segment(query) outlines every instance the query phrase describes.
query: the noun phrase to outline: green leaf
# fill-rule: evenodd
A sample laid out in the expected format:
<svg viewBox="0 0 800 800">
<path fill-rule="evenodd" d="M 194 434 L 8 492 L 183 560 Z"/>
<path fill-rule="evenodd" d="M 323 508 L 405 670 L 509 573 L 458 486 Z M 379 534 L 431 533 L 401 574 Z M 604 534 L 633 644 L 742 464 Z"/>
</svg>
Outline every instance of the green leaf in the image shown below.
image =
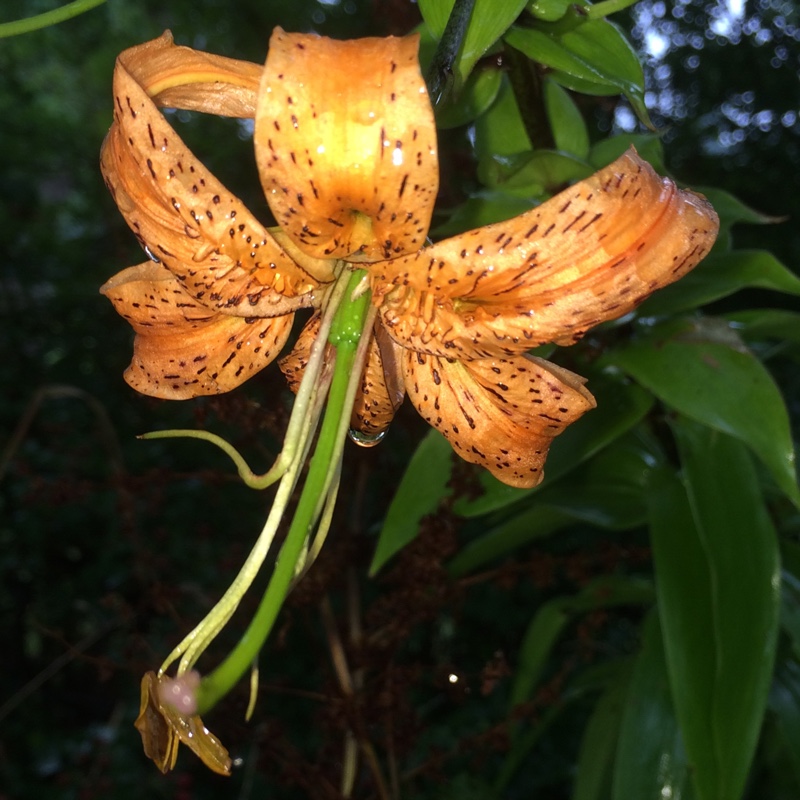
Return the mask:
<svg viewBox="0 0 800 800">
<path fill-rule="evenodd" d="M 644 102 L 644 80 L 642 68 L 636 53 L 620 30 L 613 24 L 604 19 L 592 20 L 587 19 L 575 27 L 563 26 L 559 23 L 539 23 L 536 28 L 512 27 L 504 37 L 508 44 L 524 53 L 533 60 L 577 80 L 576 90 L 592 94 L 621 93 L 625 95 L 641 120 L 651 126 Z"/>
<path fill-rule="evenodd" d="M 448 129 L 458 127 L 473 121 L 487 110 L 495 100 L 501 87 L 503 75 L 498 69 L 487 68 L 478 70 L 472 73 L 462 91 L 435 109 L 437 127 L 441 129 Z"/>
<path fill-rule="evenodd" d="M 526 0 L 476 0 L 458 60 L 457 69 L 462 82 L 466 81 L 476 62 L 506 31 L 517 18 L 525 6 Z M 444 31 L 455 0 L 419 0 L 419 5 L 423 18 L 437 39 L 440 39 Z"/>
<path fill-rule="evenodd" d="M 545 79 L 544 84 L 544 101 L 551 129 L 557 149 L 585 160 L 589 153 L 590 142 L 587 128 L 580 110 L 567 92 L 553 80 Z"/>
<path fill-rule="evenodd" d="M 579 752 L 573 796 L 573 800 L 606 800 L 610 795 L 614 763 L 630 671 L 625 669 L 614 683 L 610 685 L 598 700 L 584 730 Z"/>
<path fill-rule="evenodd" d="M 769 373 L 754 355 L 738 346 L 733 331 L 709 321 L 676 320 L 658 326 L 625 348 L 607 353 L 603 359 L 623 369 L 667 405 L 697 421 L 738 438 L 750 446 L 768 468 L 779 487 L 796 505 L 800 506 L 800 491 L 797 484 L 793 446 L 787 410 L 778 388 Z"/>
<path fill-rule="evenodd" d="M 532 0 L 527 4 L 527 9 L 531 15 L 544 21 L 551 22 L 561 19 L 566 13 L 572 4 L 569 0 Z"/>
<path fill-rule="evenodd" d="M 475 134 L 475 153 L 480 158 L 490 158 L 494 156 L 507 156 L 530 151 L 531 145 L 511 87 L 506 77 L 503 82 L 496 101 L 486 113 L 477 118 L 474 124 Z"/>
<path fill-rule="evenodd" d="M 569 473 L 567 477 L 550 483 L 539 492 L 534 502 L 536 506 L 543 504 L 570 515 L 574 519 L 612 530 L 627 530 L 642 524 L 646 519 L 646 506 L 644 500 L 644 480 L 647 470 L 653 466 L 653 454 L 634 436 L 627 433 Z"/>
<path fill-rule="evenodd" d="M 547 486 L 599 451 L 631 428 L 646 415 L 652 406 L 653 400 L 649 393 L 615 375 L 602 374 L 592 378 L 588 384 L 597 401 L 597 407 L 567 429 L 553 441 L 545 467 L 545 477 L 540 487 L 528 490 L 515 489 L 504 484 L 485 472 L 479 478 L 485 494 L 473 499 L 461 498 L 454 505 L 455 512 L 466 517 L 476 516 L 508 506 Z"/>
<path fill-rule="evenodd" d="M 530 200 L 498 191 L 483 190 L 475 193 L 469 199 L 454 210 L 447 221 L 437 226 L 431 231 L 431 235 L 437 239 L 454 236 L 463 232 L 494 223 L 510 219 L 531 209 Z"/>
<path fill-rule="evenodd" d="M 651 472 L 650 521 L 657 591 L 672 698 L 694 777 L 698 800 L 740 798 L 760 731 L 774 659 L 778 624 L 779 559 L 777 541 L 747 449 L 734 438 L 680 417 L 671 422 L 678 442 L 686 487 L 667 469 Z"/>
<path fill-rule="evenodd" d="M 642 316 L 671 314 L 695 308 L 727 296 L 746 288 L 757 288 L 768 289 L 794 295 L 800 295 L 800 279 L 768 251 L 754 250 L 737 250 L 729 252 L 714 252 L 706 258 L 691 272 L 678 282 L 666 287 L 650 297 L 641 306 L 638 313 Z"/>
<path fill-rule="evenodd" d="M 373 575 L 395 554 L 409 543 L 418 535 L 420 522 L 423 517 L 435 511 L 444 497 L 450 492 L 447 486 L 450 477 L 452 449 L 447 441 L 435 430 L 431 430 L 422 441 L 413 455 L 390 506 L 378 540 L 369 573 Z"/>
<path fill-rule="evenodd" d="M 671 698 L 661 631 L 657 615 L 652 614 L 643 625 L 642 648 L 637 656 L 626 698 L 616 753 L 612 800 L 645 800 L 661 798 L 676 800 L 689 800 L 691 793 L 690 772 Z"/>
<path fill-rule="evenodd" d="M 569 154 L 550 150 L 542 149 L 511 157 L 495 156 L 481 160 L 478 173 L 481 182 L 490 188 L 498 188 L 506 192 L 527 197 L 538 197 L 545 199 L 558 191 L 566 184 L 588 177 L 594 170 L 585 162 Z"/>
</svg>

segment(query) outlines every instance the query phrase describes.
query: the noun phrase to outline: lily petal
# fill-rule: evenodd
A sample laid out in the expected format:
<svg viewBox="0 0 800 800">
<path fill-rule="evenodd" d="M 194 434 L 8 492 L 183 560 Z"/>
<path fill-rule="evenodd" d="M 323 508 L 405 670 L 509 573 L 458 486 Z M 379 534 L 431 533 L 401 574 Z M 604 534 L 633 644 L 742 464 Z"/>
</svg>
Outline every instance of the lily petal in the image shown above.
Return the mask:
<svg viewBox="0 0 800 800">
<path fill-rule="evenodd" d="M 355 398 L 351 419 L 351 428 L 358 431 L 368 437 L 379 437 L 389 426 L 397 410 L 403 402 L 405 393 L 402 374 L 402 350 L 386 333 L 382 325 L 376 321 L 361 384 Z"/>
<path fill-rule="evenodd" d="M 588 410 L 595 406 L 594 398 L 584 387 L 584 379 L 567 370 L 535 357 L 524 355 L 507 359 L 501 358 L 459 362 L 420 353 L 406 352 L 404 360 L 405 383 L 409 398 L 424 419 L 448 439 L 456 453 L 469 462 L 483 466 L 502 482 L 515 487 L 531 488 L 543 479 L 543 467 L 552 439 Z"/>
<path fill-rule="evenodd" d="M 265 316 L 283 313 L 306 302 L 283 303 L 281 297 L 293 298 L 304 294 L 331 277 L 331 266 L 323 263 L 315 276 L 297 266 L 236 196 L 229 192 L 194 156 L 160 112 L 148 92 L 148 79 L 157 87 L 165 85 L 165 73 L 171 81 L 179 80 L 165 66 L 162 72 L 152 70 L 147 56 L 172 64 L 168 56 L 176 51 L 185 53 L 188 49 L 169 46 L 161 39 L 154 42 L 124 52 L 118 60 L 114 74 L 115 121 L 105 141 L 101 156 L 101 166 L 107 183 L 126 220 L 143 245 L 181 281 L 192 296 L 212 308 L 242 316 Z M 192 87 L 199 92 L 202 82 Z"/>
<path fill-rule="evenodd" d="M 258 89 L 263 67 L 255 63 L 227 58 L 181 46 L 174 45 L 171 32 L 167 30 L 160 37 L 123 51 L 119 57 L 119 64 L 141 84 L 159 106 L 199 111 L 215 115 L 242 118 L 254 117 Z"/>
<path fill-rule="evenodd" d="M 715 240 L 719 218 L 704 197 L 677 188 L 671 180 L 659 177 L 632 149 L 614 163 L 529 212 L 508 221 L 473 230 L 409 256 L 371 265 L 373 293 L 384 297 L 381 314 L 389 332 L 402 346 L 442 356 L 470 358 L 519 353 L 544 342 L 573 343 L 595 324 L 627 314 L 654 291 L 682 277 L 704 257 Z"/>
<path fill-rule="evenodd" d="M 293 315 L 263 319 L 235 317 L 211 311 L 192 297 L 177 278 L 163 266 L 149 262 L 121 271 L 101 287 L 101 292 L 110 299 L 118 313 L 129 321 L 135 332 L 133 359 L 124 376 L 127 383 L 142 394 L 168 399 L 188 399 L 196 396 L 227 392 L 239 385 L 272 361 L 283 347 L 291 329 Z"/>
<path fill-rule="evenodd" d="M 312 35 L 289 34 L 277 27 L 273 34 L 258 99 L 255 135 L 256 156 L 264 192 L 277 221 L 302 249 L 315 257 L 367 261 L 391 257 L 421 248 L 425 241 L 438 188 L 435 122 L 418 61 L 418 36 L 363 39 L 354 41 L 337 41 Z"/>
<path fill-rule="evenodd" d="M 355 396 L 351 418 L 351 427 L 369 437 L 379 435 L 387 429 L 404 398 L 404 391 L 401 361 L 402 351 L 385 332 L 380 324 L 376 324 L 370 344 L 361 384 Z M 291 352 L 278 363 L 291 390 L 297 394 L 310 354 L 310 350 L 319 333 L 321 316 L 317 313 L 307 322 Z"/>
</svg>

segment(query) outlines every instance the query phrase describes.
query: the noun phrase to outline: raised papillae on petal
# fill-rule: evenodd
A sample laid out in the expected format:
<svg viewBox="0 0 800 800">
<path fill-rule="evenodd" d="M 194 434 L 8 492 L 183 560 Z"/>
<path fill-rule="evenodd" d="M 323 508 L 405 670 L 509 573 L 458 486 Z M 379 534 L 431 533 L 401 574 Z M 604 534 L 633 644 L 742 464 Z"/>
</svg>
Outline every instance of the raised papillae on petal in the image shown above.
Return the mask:
<svg viewBox="0 0 800 800">
<path fill-rule="evenodd" d="M 199 302 L 187 292 L 182 282 L 162 265 L 148 262 L 119 272 L 100 289 L 111 300 L 117 312 L 130 323 L 136 334 L 132 361 L 124 375 L 126 382 L 141 393 L 166 399 L 188 399 L 193 397 L 230 391 L 271 362 L 283 347 L 291 330 L 293 315 L 268 318 L 247 318 L 215 312 Z"/>
<path fill-rule="evenodd" d="M 457 454 L 469 462 L 483 466 L 502 482 L 518 488 L 531 488 L 543 479 L 543 467 L 552 439 L 596 403 L 581 377 L 541 359 L 525 355 L 509 358 L 486 359 L 464 362 L 408 351 L 404 355 L 404 372 L 407 395 L 423 418 L 446 437 Z"/>
<path fill-rule="evenodd" d="M 718 233 L 718 217 L 704 197 L 678 188 L 670 179 L 662 178 L 632 149 L 615 162 L 529 212 L 508 221 L 487 226 L 438 243 L 415 254 L 370 266 L 373 291 L 382 301 L 382 318 L 390 334 L 403 346 L 443 356 L 473 358 L 519 353 L 545 342 L 573 343 L 594 325 L 627 314 L 653 292 L 685 275 L 707 254 Z"/>
<path fill-rule="evenodd" d="M 424 245 L 438 188 L 438 169 L 434 116 L 418 63 L 418 36 L 337 41 L 313 35 L 289 34 L 278 28 L 273 34 L 259 92 L 255 134 L 256 153 L 262 184 L 276 220 L 304 251 L 316 257 L 372 261 L 418 250 Z"/>
<path fill-rule="evenodd" d="M 279 315 L 312 302 L 308 294 L 321 282 L 331 279 L 330 265 L 319 262 L 317 274 L 310 274 L 311 258 L 302 269 L 297 265 L 235 195 L 228 191 L 196 158 L 168 123 L 157 106 L 167 103 L 220 114 L 253 115 L 254 86 L 262 70 L 255 65 L 211 56 L 173 45 L 169 34 L 120 54 L 114 73 L 114 121 L 101 152 L 101 167 L 107 183 L 125 219 L 152 257 L 169 269 L 192 297 L 210 308 L 245 317 Z"/>
</svg>

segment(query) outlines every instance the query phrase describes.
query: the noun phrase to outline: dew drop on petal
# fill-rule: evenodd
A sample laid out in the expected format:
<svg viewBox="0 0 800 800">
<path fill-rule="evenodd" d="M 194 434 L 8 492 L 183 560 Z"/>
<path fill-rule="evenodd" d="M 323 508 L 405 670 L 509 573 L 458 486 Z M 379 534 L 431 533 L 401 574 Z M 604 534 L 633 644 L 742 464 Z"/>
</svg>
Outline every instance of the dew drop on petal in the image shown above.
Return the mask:
<svg viewBox="0 0 800 800">
<path fill-rule="evenodd" d="M 148 246 L 144 244 L 144 250 L 146 254 L 150 259 L 152 261 L 158 264 L 161 263 L 160 259 L 154 255 Z"/>
<path fill-rule="evenodd" d="M 386 429 L 374 434 L 365 433 L 356 429 L 349 429 L 349 438 L 356 444 L 362 447 L 373 447 L 382 441 L 386 434 Z"/>
</svg>

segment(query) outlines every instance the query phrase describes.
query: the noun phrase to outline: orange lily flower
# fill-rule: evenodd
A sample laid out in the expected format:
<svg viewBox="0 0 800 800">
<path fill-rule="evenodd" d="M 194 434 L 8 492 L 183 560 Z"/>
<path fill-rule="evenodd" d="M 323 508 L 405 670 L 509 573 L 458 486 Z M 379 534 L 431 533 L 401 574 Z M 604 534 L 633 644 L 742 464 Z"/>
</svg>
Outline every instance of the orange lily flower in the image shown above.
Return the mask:
<svg viewBox="0 0 800 800">
<path fill-rule="evenodd" d="M 656 290 L 682 277 L 706 255 L 716 236 L 719 220 L 706 200 L 659 176 L 632 150 L 607 167 L 523 215 L 425 247 L 439 183 L 434 115 L 418 64 L 418 37 L 338 41 L 274 30 L 265 68 L 173 45 L 170 33 L 120 54 L 114 75 L 115 119 L 102 151 L 102 171 L 123 215 L 153 259 L 115 275 L 102 289 L 136 331 L 133 360 L 124 377 L 136 390 L 158 397 L 181 399 L 231 390 L 272 361 L 288 340 L 295 310 L 320 307 L 333 280 L 345 269 L 365 269 L 377 317 L 351 424 L 368 439 L 376 439 L 385 431 L 404 394 L 465 460 L 485 466 L 501 481 L 521 488 L 538 484 L 551 439 L 595 404 L 581 377 L 525 352 L 542 343 L 572 344 L 594 325 L 625 315 Z M 261 182 L 278 227 L 267 229 L 195 158 L 158 109 L 176 107 L 255 120 L 255 151 Z M 295 390 L 318 328 L 319 314 L 314 314 L 281 367 Z"/>
</svg>

